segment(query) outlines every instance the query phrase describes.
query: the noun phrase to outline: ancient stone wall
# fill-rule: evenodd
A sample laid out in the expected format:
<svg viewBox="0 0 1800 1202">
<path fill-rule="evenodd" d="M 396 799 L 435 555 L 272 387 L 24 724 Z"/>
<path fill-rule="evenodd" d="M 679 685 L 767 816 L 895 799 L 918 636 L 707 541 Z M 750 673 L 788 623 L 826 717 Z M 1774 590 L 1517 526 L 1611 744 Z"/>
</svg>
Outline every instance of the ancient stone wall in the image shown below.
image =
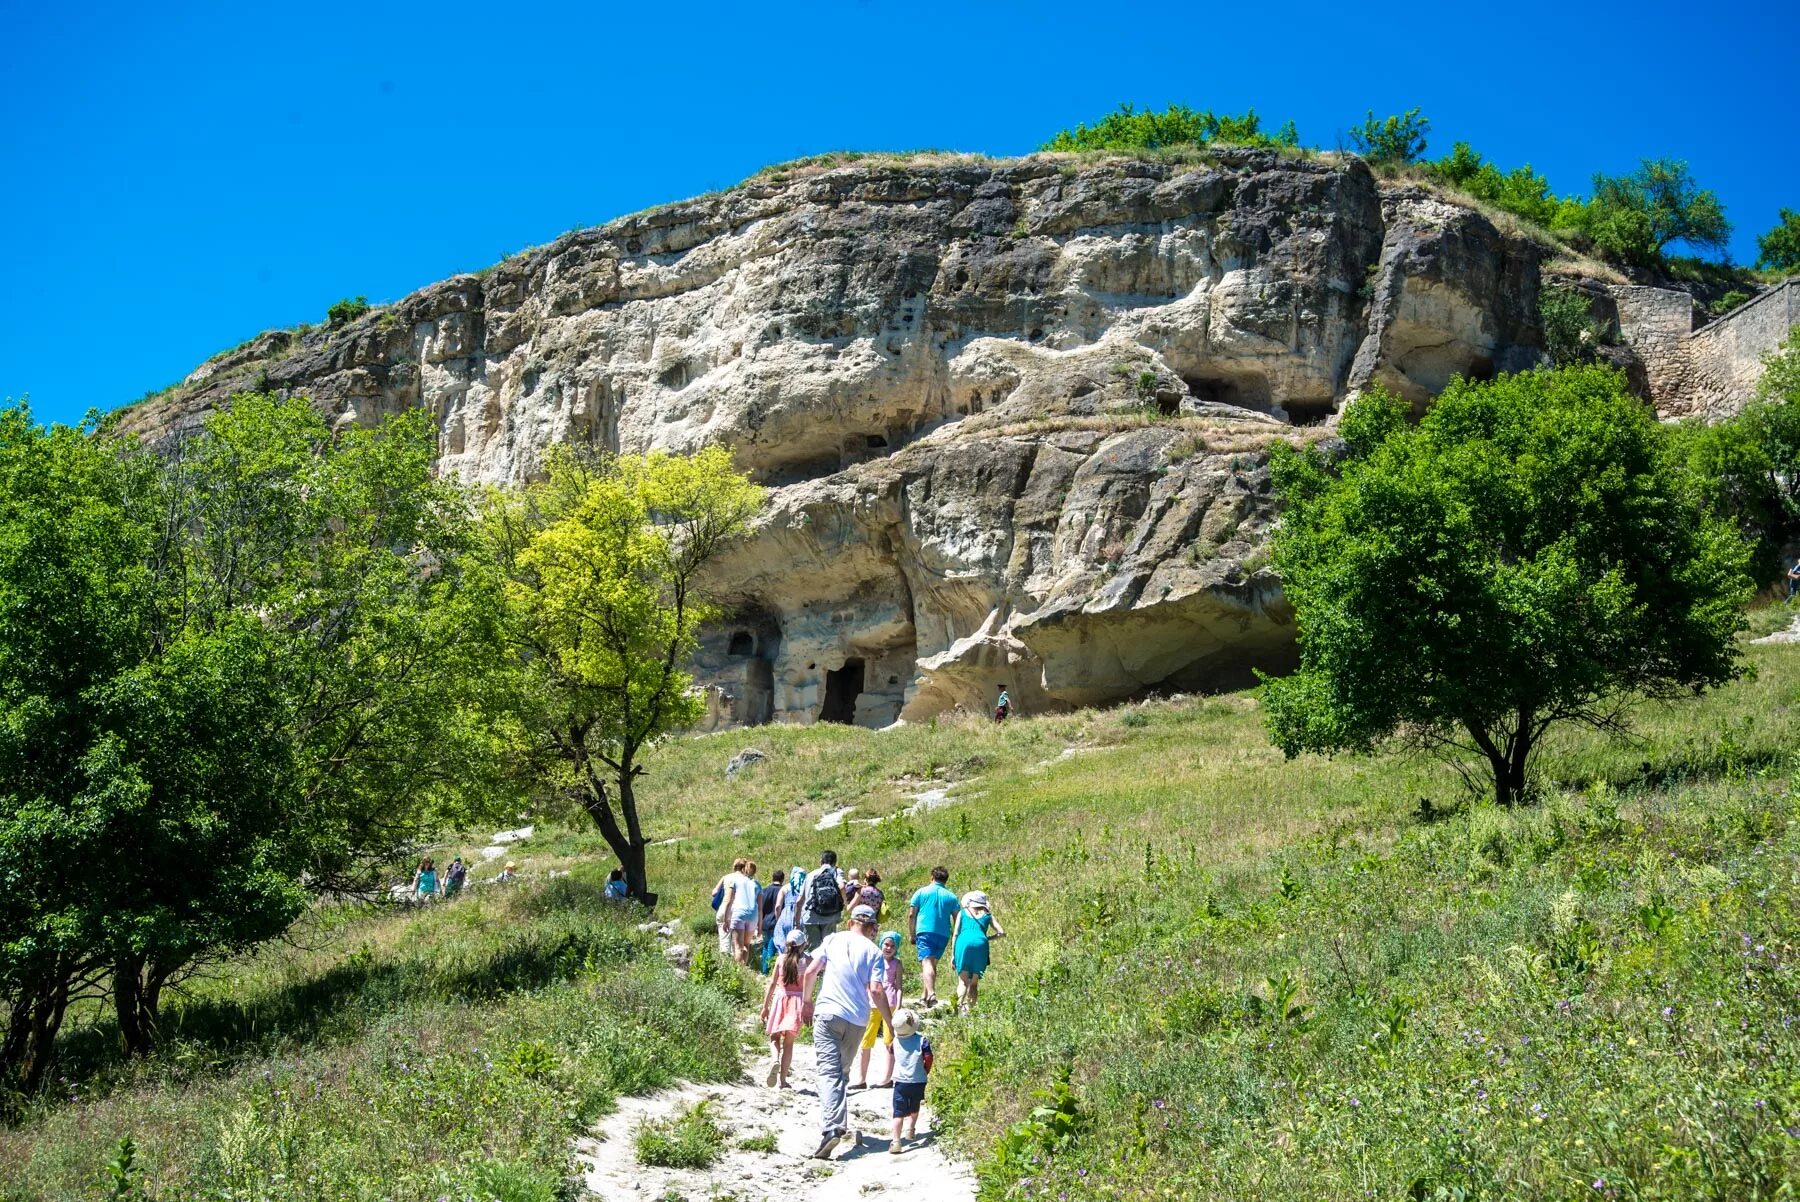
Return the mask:
<svg viewBox="0 0 1800 1202">
<path fill-rule="evenodd" d="M 1689 293 L 1634 284 L 1607 289 L 1616 304 L 1620 337 L 1644 365 L 1650 396 L 1660 416 L 1671 419 L 1693 417 L 1720 418 L 1739 411 L 1749 401 L 1762 374 L 1764 357 L 1776 350 L 1800 317 L 1800 277 L 1792 277 L 1729 313 L 1695 329 L 1698 312 Z"/>
</svg>

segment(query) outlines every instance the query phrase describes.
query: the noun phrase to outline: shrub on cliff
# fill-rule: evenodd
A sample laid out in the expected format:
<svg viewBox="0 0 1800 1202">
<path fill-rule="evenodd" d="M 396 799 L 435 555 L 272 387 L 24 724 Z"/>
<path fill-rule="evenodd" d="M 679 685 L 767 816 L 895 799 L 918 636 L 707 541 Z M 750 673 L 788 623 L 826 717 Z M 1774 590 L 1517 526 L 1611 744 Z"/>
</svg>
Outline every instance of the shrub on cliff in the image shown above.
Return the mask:
<svg viewBox="0 0 1800 1202">
<path fill-rule="evenodd" d="M 355 321 L 369 312 L 371 307 L 364 296 L 341 299 L 329 306 L 327 315 L 328 325 L 332 328 L 339 328 Z"/>
<path fill-rule="evenodd" d="M 1760 269 L 1784 272 L 1800 271 L 1800 212 L 1784 208 L 1779 211 L 1778 225 L 1757 238 L 1759 254 L 1756 266 Z"/>
<path fill-rule="evenodd" d="M 1509 805 L 1526 800 L 1532 753 L 1547 730 L 1562 722 L 1616 729 L 1630 697 L 1682 695 L 1730 680 L 1739 672 L 1735 639 L 1749 591 L 1744 542 L 1691 497 L 1667 449 L 1665 433 L 1616 372 L 1598 366 L 1453 382 L 1418 426 L 1403 421 L 1404 404 L 1380 392 L 1364 397 L 1347 411 L 1342 430 L 1354 453 L 1336 469 L 1317 452 L 1277 447 L 1273 473 L 1287 508 L 1273 551 L 1300 631 L 1301 666 L 1293 676 L 1263 680 L 1269 731 L 1284 753 L 1366 751 L 1394 739 L 1489 771 L 1494 800 Z"/>
<path fill-rule="evenodd" d="M 1416 107 L 1403 113 L 1377 120 L 1371 109 L 1363 122 L 1351 128 L 1348 134 L 1359 152 L 1371 163 L 1380 165 L 1409 163 L 1418 160 L 1426 150 L 1426 137 L 1431 125 Z"/>
<path fill-rule="evenodd" d="M 1241 115 L 1218 114 L 1173 103 L 1160 113 L 1153 109 L 1138 110 L 1129 104 L 1123 104 L 1091 126 L 1084 124 L 1060 131 L 1039 149 L 1047 151 L 1152 151 L 1188 146 L 1200 147 L 1214 142 L 1265 147 L 1293 147 L 1299 144 L 1293 121 L 1287 122 L 1272 134 L 1263 130 L 1260 116 L 1252 109 Z"/>
<path fill-rule="evenodd" d="M 1603 255 L 1618 262 L 1643 267 L 1659 265 L 1669 245 L 1680 241 L 1706 250 L 1724 251 L 1733 229 L 1716 194 L 1699 186 L 1684 161 L 1644 159 L 1635 171 L 1619 176 L 1595 175 L 1593 195 L 1581 213 L 1579 225 Z"/>
</svg>

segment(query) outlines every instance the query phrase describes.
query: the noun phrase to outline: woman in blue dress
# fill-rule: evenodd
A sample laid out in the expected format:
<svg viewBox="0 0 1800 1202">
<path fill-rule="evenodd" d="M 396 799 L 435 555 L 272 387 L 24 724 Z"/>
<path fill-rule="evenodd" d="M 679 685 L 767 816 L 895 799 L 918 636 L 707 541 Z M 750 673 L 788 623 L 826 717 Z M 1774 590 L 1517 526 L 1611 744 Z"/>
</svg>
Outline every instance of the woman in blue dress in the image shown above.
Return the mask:
<svg viewBox="0 0 1800 1202">
<path fill-rule="evenodd" d="M 973 891 L 963 896 L 953 931 L 953 963 L 958 979 L 958 1010 L 972 1010 L 976 1004 L 979 982 L 989 964 L 991 941 L 1004 936 L 1004 931 L 994 916 L 987 895 L 980 891 Z"/>
</svg>

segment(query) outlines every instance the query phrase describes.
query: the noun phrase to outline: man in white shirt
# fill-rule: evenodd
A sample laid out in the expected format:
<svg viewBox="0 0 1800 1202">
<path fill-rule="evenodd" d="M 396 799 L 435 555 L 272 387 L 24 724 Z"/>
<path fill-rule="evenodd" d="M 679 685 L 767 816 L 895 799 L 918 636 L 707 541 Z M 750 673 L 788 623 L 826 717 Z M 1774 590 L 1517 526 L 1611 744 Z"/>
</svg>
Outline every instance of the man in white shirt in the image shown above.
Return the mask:
<svg viewBox="0 0 1800 1202">
<path fill-rule="evenodd" d="M 853 1147 L 859 1138 L 848 1127 L 848 1075 L 873 1008 L 882 1014 L 891 1044 L 892 1023 L 880 950 L 874 940 L 877 917 L 872 907 L 858 905 L 851 911 L 849 928 L 825 937 L 804 973 L 807 990 L 818 987 L 811 1005 L 820 1088 L 822 1140 L 813 1157 L 827 1160 L 841 1141 L 849 1140 Z"/>
</svg>

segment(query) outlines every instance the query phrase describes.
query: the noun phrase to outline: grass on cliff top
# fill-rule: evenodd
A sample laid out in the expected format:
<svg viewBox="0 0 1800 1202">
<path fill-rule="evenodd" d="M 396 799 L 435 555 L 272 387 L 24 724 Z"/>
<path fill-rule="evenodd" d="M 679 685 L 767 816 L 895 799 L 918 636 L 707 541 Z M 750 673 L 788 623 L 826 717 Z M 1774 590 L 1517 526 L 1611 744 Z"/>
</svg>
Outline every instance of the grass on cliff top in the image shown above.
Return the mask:
<svg viewBox="0 0 1800 1202">
<path fill-rule="evenodd" d="M 942 1021 L 930 1100 L 956 1148 L 976 1162 L 986 1197 L 1773 1197 L 1800 1184 L 1800 989 L 1797 646 L 1749 647 L 1758 675 L 1692 702 L 1641 706 L 1633 741 L 1573 733 L 1555 739 L 1542 764 L 1546 803 L 1511 814 L 1469 804 L 1454 774 L 1430 761 L 1395 756 L 1285 761 L 1268 745 L 1251 695 L 1194 697 L 993 724 L 968 714 L 882 733 L 842 726 L 774 727 L 671 740 L 654 751 L 641 787 L 650 834 L 660 915 L 710 933 L 707 892 L 734 855 L 812 867 L 823 845 L 887 877 L 891 926 L 932 863 L 949 865 L 953 889 L 987 888 L 1006 927 L 976 1017 Z M 224 967 L 181 1011 L 170 1049 L 146 1066 L 118 1063 L 104 1023 L 71 1033 L 58 1091 L 20 1127 L 0 1134 L 0 1199 L 86 1197 L 117 1138 L 136 1138 L 150 1198 L 548 1198 L 569 1166 L 568 1140 L 620 1093 L 737 1072 L 743 986 L 728 969 L 678 983 L 629 919 L 595 899 L 610 858 L 589 827 L 548 820 L 515 857 L 534 882 L 419 913 L 324 911 L 293 946 Z M 904 815 L 917 794 L 954 785 L 944 807 Z M 770 757 L 726 781 L 725 764 L 745 746 Z M 1785 623 L 1785 609 L 1755 615 L 1759 633 Z M 846 806 L 857 807 L 828 832 L 814 824 Z"/>
</svg>

